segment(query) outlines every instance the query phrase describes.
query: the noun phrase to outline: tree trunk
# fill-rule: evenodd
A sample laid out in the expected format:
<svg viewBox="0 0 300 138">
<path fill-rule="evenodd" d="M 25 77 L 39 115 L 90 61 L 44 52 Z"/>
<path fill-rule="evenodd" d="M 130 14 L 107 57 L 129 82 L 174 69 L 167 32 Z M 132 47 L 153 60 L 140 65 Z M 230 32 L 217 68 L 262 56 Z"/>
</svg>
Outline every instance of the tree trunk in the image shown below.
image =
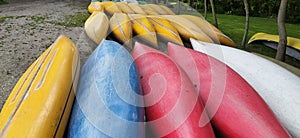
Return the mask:
<svg viewBox="0 0 300 138">
<path fill-rule="evenodd" d="M 168 0 L 164 0 L 164 3 L 167 7 L 168 5 Z"/>
<path fill-rule="evenodd" d="M 278 14 L 278 25 L 279 37 L 279 41 L 276 55 L 276 59 L 282 61 L 286 60 L 285 59 L 286 47 L 287 41 L 287 37 L 285 25 L 286 8 L 287 6 L 287 0 L 281 0 L 281 2 Z"/>
<path fill-rule="evenodd" d="M 207 14 L 207 0 L 204 0 L 204 17 L 206 20 Z"/>
<path fill-rule="evenodd" d="M 178 1 L 177 14 L 179 15 L 180 14 L 180 10 L 181 6 L 180 0 L 178 0 Z"/>
<path fill-rule="evenodd" d="M 210 0 L 211 8 L 212 8 L 212 12 L 214 20 L 214 24 L 217 29 L 218 27 L 217 19 L 214 6 L 214 1 L 212 0 Z"/>
<path fill-rule="evenodd" d="M 245 49 L 246 49 L 246 42 L 248 34 L 249 26 L 249 8 L 248 1 L 247 0 L 243 0 L 244 2 L 246 16 L 245 29 L 245 30 L 242 42 L 242 48 Z"/>
</svg>

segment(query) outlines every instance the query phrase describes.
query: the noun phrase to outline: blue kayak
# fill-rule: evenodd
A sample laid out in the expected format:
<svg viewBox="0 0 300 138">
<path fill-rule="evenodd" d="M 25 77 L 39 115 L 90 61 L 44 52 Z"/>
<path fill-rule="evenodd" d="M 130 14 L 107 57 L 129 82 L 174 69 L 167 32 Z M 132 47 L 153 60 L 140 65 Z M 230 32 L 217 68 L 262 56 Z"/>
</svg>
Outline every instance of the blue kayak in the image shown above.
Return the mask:
<svg viewBox="0 0 300 138">
<path fill-rule="evenodd" d="M 140 87 L 137 69 L 130 54 L 127 51 L 127 50 L 117 43 L 113 41 L 103 40 L 90 56 L 82 68 L 76 96 L 67 133 L 68 137 L 90 137 L 94 138 L 101 137 L 129 137 L 131 138 L 144 137 L 144 103 Z"/>
</svg>

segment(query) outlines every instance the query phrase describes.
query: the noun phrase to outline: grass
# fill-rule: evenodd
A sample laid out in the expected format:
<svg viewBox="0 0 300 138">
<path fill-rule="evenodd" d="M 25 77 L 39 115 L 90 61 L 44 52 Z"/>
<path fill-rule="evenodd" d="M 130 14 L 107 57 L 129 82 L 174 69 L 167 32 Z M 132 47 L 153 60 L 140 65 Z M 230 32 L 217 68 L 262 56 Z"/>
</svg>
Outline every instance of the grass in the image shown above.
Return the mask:
<svg viewBox="0 0 300 138">
<path fill-rule="evenodd" d="M 221 30 L 227 35 L 233 39 L 236 43 L 240 45 L 243 36 L 245 25 L 245 18 L 244 16 L 240 16 L 221 14 L 217 14 L 217 16 L 219 28 Z M 277 23 L 276 19 L 272 18 L 251 17 L 250 16 L 249 29 L 248 40 L 249 40 L 251 36 L 258 32 L 265 32 L 271 34 L 278 34 Z M 286 24 L 287 35 L 291 37 L 299 38 L 300 36 L 300 29 L 300 24 Z M 208 21 L 212 23 L 213 21 L 212 14 L 208 14 L 207 19 Z"/>
<path fill-rule="evenodd" d="M 220 30 L 225 34 L 231 38 L 238 46 L 238 48 L 241 48 L 241 44 L 244 32 L 245 24 L 245 18 L 244 16 L 240 16 L 221 14 L 217 14 L 218 25 Z M 278 35 L 278 30 L 277 23 L 276 19 L 272 18 L 250 17 L 248 40 L 252 37 L 251 36 L 258 32 L 264 32 L 266 33 Z M 258 53 L 274 58 L 276 54 L 276 50 L 263 46 L 259 44 L 250 44 L 248 49 L 247 50 L 251 52 L 254 52 Z M 291 37 L 300 38 L 300 24 L 291 24 L 287 23 L 286 25 L 287 35 Z M 300 68 L 300 61 L 294 58 L 287 56 L 285 62 L 298 68 Z M 207 20 L 211 23 L 213 23 L 212 13 L 207 14 Z"/>
<path fill-rule="evenodd" d="M 12 16 L 2 16 L 4 17 L 0 17 L 0 23 L 2 23 L 7 19 L 11 19 L 15 17 Z"/>
<path fill-rule="evenodd" d="M 66 15 L 64 21 L 62 22 L 49 22 L 51 23 L 62 26 L 69 27 L 82 27 L 87 19 L 90 15 L 89 13 L 77 13 L 73 15 Z"/>
</svg>

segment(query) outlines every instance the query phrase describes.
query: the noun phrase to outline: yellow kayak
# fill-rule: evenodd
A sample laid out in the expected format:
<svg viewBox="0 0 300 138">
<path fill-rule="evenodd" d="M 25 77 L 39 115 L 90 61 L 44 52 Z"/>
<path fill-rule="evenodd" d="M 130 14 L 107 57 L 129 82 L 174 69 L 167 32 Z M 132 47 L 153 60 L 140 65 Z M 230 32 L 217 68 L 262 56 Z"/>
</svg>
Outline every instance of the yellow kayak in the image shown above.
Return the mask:
<svg viewBox="0 0 300 138">
<path fill-rule="evenodd" d="M 248 42 L 248 44 L 252 43 L 256 41 L 270 41 L 278 43 L 279 41 L 279 36 L 277 35 L 273 35 L 265 33 L 257 33 L 253 35 Z M 287 37 L 287 46 L 291 47 L 295 49 L 300 50 L 300 39 L 295 38 L 291 37 Z"/>
<path fill-rule="evenodd" d="M 109 21 L 107 17 L 104 13 L 99 11 L 94 11 L 91 16 L 87 19 L 84 25 L 84 27 L 86 34 L 90 37 L 88 38 L 92 39 L 95 43 L 100 44 L 103 39 L 107 36 L 107 32 L 109 27 Z"/>
<path fill-rule="evenodd" d="M 26 137 L 31 138 L 35 137 L 40 138 L 44 138 L 63 137 L 64 132 L 67 124 L 74 98 L 74 94 L 76 91 L 80 67 L 79 62 L 79 57 L 77 48 L 71 40 L 67 36 L 62 35 L 29 67 L 19 80 L 12 91 L 5 104 L 0 114 L 0 137 L 13 138 Z"/>
<path fill-rule="evenodd" d="M 109 1 L 104 1 L 106 2 L 102 2 L 103 7 L 104 5 L 105 12 L 109 14 L 109 15 L 113 15 L 115 13 L 122 13 L 122 12 L 118 7 L 115 2 Z"/>
<path fill-rule="evenodd" d="M 232 39 L 231 39 L 214 26 L 205 20 L 199 17 L 190 15 L 179 15 L 189 20 L 199 27 L 199 28 L 213 40 L 217 43 L 228 46 L 234 47 L 235 45 L 235 44 Z"/>
<path fill-rule="evenodd" d="M 164 17 L 170 21 L 172 25 L 176 28 L 178 32 L 185 40 L 189 41 L 191 37 L 192 38 L 198 40 L 204 41 L 205 42 L 214 43 L 214 41 L 208 36 L 196 25 L 192 22 L 181 16 L 175 15 L 164 15 Z"/>
<path fill-rule="evenodd" d="M 150 7 L 159 14 L 162 15 L 168 15 L 168 12 L 163 9 L 160 5 L 154 4 L 148 4 L 146 5 Z"/>
<path fill-rule="evenodd" d="M 149 21 L 153 24 L 154 27 L 157 34 L 162 38 L 166 40 L 177 44 L 183 46 L 183 43 L 176 29 L 177 28 L 174 28 L 168 20 L 163 17 L 157 16 L 148 16 Z"/>
<path fill-rule="evenodd" d="M 164 9 L 168 14 L 169 15 L 175 15 L 175 14 L 172 10 L 167 7 L 163 5 L 160 5 L 162 9 Z"/>
<path fill-rule="evenodd" d="M 110 22 L 110 30 L 111 30 L 113 35 L 120 41 L 126 45 L 131 49 L 132 48 L 132 44 L 131 40 L 132 36 L 132 28 L 130 20 L 127 15 L 128 14 L 120 13 L 116 13 L 111 17 Z"/>
<path fill-rule="evenodd" d="M 129 3 L 128 5 L 136 14 L 140 14 L 147 15 L 145 11 L 138 5 L 140 4 L 134 3 Z"/>
<path fill-rule="evenodd" d="M 100 3 L 102 2 L 95 1 L 97 2 L 91 2 L 88 7 L 88 11 L 91 13 L 94 13 L 92 12 L 96 11 L 104 12 L 104 6 Z"/>
<path fill-rule="evenodd" d="M 116 4 L 120 10 L 124 13 L 129 14 L 134 14 L 135 13 L 126 3 L 120 2 L 116 2 Z"/>
<path fill-rule="evenodd" d="M 140 6 L 147 15 L 159 15 L 158 11 L 157 13 L 154 9 L 151 9 L 153 8 L 148 5 L 150 4 L 145 4 L 147 5 L 140 5 Z"/>
<path fill-rule="evenodd" d="M 155 46 L 156 47 L 158 46 L 157 41 L 157 39 L 155 29 L 152 24 L 147 18 L 146 16 L 139 14 L 128 14 L 128 16 L 130 19 L 132 24 L 132 28 L 135 34 L 144 41 L 145 41 L 151 45 Z"/>
</svg>

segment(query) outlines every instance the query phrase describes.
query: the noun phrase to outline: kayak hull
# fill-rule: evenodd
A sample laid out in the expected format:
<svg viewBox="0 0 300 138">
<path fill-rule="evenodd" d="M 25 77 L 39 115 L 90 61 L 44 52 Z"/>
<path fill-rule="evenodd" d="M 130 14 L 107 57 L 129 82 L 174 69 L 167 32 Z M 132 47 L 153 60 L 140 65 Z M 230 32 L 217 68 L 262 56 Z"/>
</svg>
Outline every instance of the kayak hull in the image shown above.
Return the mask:
<svg viewBox="0 0 300 138">
<path fill-rule="evenodd" d="M 79 57 L 77 48 L 71 40 L 67 36 L 62 35 L 30 66 L 17 83 L 6 102 L 0 114 L 0 137 L 62 137 L 67 124 L 77 86 L 77 81 L 79 74 L 80 65 L 79 64 Z"/>
<path fill-rule="evenodd" d="M 143 120 L 144 120 L 143 99 L 139 97 L 140 93 L 140 89 L 138 76 L 136 68 L 132 58 L 125 48 L 113 41 L 103 40 L 102 42 L 95 50 L 88 59 L 82 69 L 75 101 L 69 125 L 68 133 L 68 137 L 131 137 L 135 138 L 144 136 L 144 125 Z M 114 132 L 118 129 L 118 133 Z"/>
<path fill-rule="evenodd" d="M 206 110 L 211 118 L 212 123 L 214 127 L 219 132 L 222 137 L 290 137 L 286 130 L 281 125 L 273 113 L 264 101 L 250 85 L 239 75 L 229 67 L 214 58 L 203 53 L 182 47 L 169 43 L 168 48 L 168 52 L 171 58 L 177 63 L 186 71 L 188 76 L 190 77 L 200 96 L 203 100 L 205 104 Z"/>
<path fill-rule="evenodd" d="M 200 127 L 199 124 L 199 120 L 201 113 L 207 117 L 206 112 L 202 112 L 203 108 L 202 104 L 199 100 L 192 84 L 186 75 L 172 60 L 163 53 L 146 46 L 139 43 L 136 43 L 132 54 L 138 69 L 144 94 L 144 98 L 146 107 L 146 116 L 148 122 L 156 132 L 157 136 L 162 137 L 214 137 L 214 134 L 210 122 Z"/>
</svg>

